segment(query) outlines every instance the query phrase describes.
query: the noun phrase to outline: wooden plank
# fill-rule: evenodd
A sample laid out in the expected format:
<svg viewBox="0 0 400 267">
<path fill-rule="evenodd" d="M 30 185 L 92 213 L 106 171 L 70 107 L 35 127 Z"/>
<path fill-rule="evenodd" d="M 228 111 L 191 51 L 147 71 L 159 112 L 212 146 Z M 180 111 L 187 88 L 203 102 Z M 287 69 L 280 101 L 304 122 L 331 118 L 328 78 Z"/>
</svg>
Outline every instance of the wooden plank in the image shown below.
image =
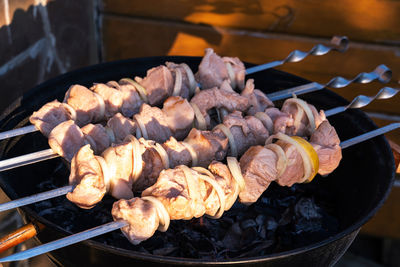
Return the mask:
<svg viewBox="0 0 400 267">
<path fill-rule="evenodd" d="M 279 35 L 259 34 L 248 32 L 169 22 L 169 23 L 115 16 L 105 16 L 103 23 L 103 46 L 106 61 L 127 58 L 149 56 L 174 55 L 202 56 L 206 47 L 213 47 L 220 55 L 237 56 L 243 60 L 257 64 L 285 58 L 294 49 L 300 49 L 306 51 L 319 42 L 328 40 L 305 38 L 291 38 L 285 37 L 281 39 Z M 333 52 L 325 56 L 309 58 L 300 63 L 291 63 L 277 68 L 314 81 L 325 83 L 335 76 L 339 75 L 350 79 L 362 71 L 371 71 L 378 65 L 383 63 L 392 68 L 395 77 L 398 81 L 400 72 L 399 57 L 400 52 L 398 48 L 391 48 L 375 45 L 366 45 L 355 43 L 350 48 L 348 52 L 342 54 Z M 353 85 L 342 89 L 334 90 L 339 94 L 350 100 L 359 94 L 374 95 L 383 85 L 378 82 L 366 85 Z M 391 99 L 377 101 L 364 110 L 385 112 L 400 114 L 400 93 Z M 389 86 L 399 87 L 396 82 L 391 82 Z"/>
<path fill-rule="evenodd" d="M 149 0 L 145 1 L 133 0 L 103 0 L 103 12 L 137 17 L 170 20 L 198 24 L 228 27 L 240 29 L 251 29 L 263 32 L 276 32 L 312 36 L 328 37 L 338 34 L 350 35 L 352 39 L 385 43 L 399 43 L 400 29 L 400 21 L 398 17 L 400 10 L 400 1 L 382 0 L 366 0 L 362 1 L 346 0 L 327 1 L 313 0 L 302 1 L 288 0 L 271 1 L 265 0 L 252 0 L 248 1 L 234 0 L 201 0 L 197 1 L 177 0 L 173 1 L 163 0 Z"/>
</svg>

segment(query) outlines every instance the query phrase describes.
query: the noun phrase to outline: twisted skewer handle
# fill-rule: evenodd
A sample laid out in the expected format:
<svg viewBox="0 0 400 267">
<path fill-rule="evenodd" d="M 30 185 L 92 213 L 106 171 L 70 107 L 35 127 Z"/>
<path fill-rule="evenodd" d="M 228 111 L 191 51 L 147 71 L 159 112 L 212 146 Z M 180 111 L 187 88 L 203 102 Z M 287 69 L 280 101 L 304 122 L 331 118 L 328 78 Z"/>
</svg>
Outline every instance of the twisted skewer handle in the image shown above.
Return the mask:
<svg viewBox="0 0 400 267">
<path fill-rule="evenodd" d="M 389 82 L 392 76 L 392 71 L 386 66 L 382 64 L 375 68 L 375 70 L 369 73 L 363 72 L 359 74 L 353 79 L 349 80 L 340 76 L 335 77 L 331 79 L 328 83 L 322 84 L 314 82 L 299 86 L 269 94 L 269 99 L 272 101 L 280 100 L 291 96 L 294 94 L 303 94 L 320 90 L 324 89 L 325 87 L 338 88 L 342 88 L 347 86 L 353 83 L 360 83 L 365 84 L 377 80 L 382 83 L 386 83 Z"/>
<path fill-rule="evenodd" d="M 295 50 L 290 53 L 285 59 L 271 62 L 253 67 L 246 69 L 246 74 L 250 74 L 278 66 L 291 62 L 298 62 L 303 60 L 307 57 L 311 55 L 315 56 L 319 56 L 324 55 L 333 50 L 340 51 L 338 52 L 343 52 L 347 50 L 349 42 L 348 38 L 344 36 L 335 36 L 331 39 L 329 47 L 322 44 L 315 45 L 312 49 L 307 52 L 304 52 L 299 50 Z"/>
<path fill-rule="evenodd" d="M 373 101 L 377 99 L 387 99 L 392 97 L 397 94 L 400 90 L 400 89 L 388 87 L 383 87 L 385 88 L 380 89 L 378 93 L 374 96 L 370 96 L 360 95 L 354 98 L 349 105 L 345 106 L 337 107 L 329 110 L 325 112 L 325 115 L 328 116 L 334 115 L 341 112 L 345 111 L 346 109 L 353 108 L 360 108 L 364 107 L 369 104 Z"/>
</svg>

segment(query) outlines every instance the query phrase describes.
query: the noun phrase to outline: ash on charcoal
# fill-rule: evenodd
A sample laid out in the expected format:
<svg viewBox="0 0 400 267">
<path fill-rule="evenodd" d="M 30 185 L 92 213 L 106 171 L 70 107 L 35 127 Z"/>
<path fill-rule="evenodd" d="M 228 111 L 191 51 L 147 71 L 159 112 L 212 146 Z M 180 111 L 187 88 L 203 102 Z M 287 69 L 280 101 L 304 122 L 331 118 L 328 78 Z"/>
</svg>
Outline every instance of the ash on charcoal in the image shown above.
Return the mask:
<svg viewBox="0 0 400 267">
<path fill-rule="evenodd" d="M 168 231 L 163 233 L 157 231 L 154 236 L 138 245 L 131 244 L 119 230 L 95 238 L 95 240 L 112 246 L 147 254 L 214 260 L 219 260 L 258 256 L 295 249 L 323 239 L 338 231 L 339 224 L 334 215 L 334 208 L 326 204 L 323 199 L 328 192 L 319 192 L 315 195 L 316 189 L 314 185 L 297 185 L 290 188 L 286 187 L 281 187 L 273 183 L 256 204 L 248 206 L 237 203 L 218 220 L 211 219 L 206 216 L 186 221 L 172 221 Z M 112 205 L 115 199 L 107 195 L 101 203 L 92 209 L 86 210 L 81 209 L 72 204 L 64 196 L 41 202 L 32 206 L 36 211 L 50 221 L 62 227 L 70 233 L 78 232 L 112 221 L 112 217 L 110 213 Z M 59 187 L 66 183 L 65 175 L 68 171 L 64 165 L 56 169 L 53 175 L 37 186 L 37 191 L 43 191 Z"/>
</svg>

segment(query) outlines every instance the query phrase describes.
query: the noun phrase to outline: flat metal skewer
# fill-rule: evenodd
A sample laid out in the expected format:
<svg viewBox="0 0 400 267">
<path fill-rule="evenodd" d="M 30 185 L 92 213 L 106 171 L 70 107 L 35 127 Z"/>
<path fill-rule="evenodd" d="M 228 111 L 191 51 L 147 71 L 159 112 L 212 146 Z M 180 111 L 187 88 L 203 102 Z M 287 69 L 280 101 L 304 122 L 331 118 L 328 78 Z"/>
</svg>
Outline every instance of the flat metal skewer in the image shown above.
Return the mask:
<svg viewBox="0 0 400 267">
<path fill-rule="evenodd" d="M 71 186 L 66 186 L 58 189 L 61 191 L 54 190 L 37 194 L 19 199 L 13 200 L 6 203 L 0 204 L 0 212 L 30 204 L 36 203 L 36 202 L 53 198 L 53 197 L 57 197 L 62 195 L 62 191 L 65 194 L 72 191 L 73 187 Z M 377 96 L 379 93 L 374 97 L 363 97 L 358 96 L 348 105 L 335 108 L 325 111 L 327 117 L 343 112 L 349 108 L 360 108 L 365 106 L 371 102 L 375 99 L 380 99 Z M 390 90 L 387 91 L 388 93 L 386 98 L 390 98 L 390 97 L 395 95 L 399 90 L 391 88 L 395 93 Z M 7 166 L 2 164 L 4 161 L 0 161 L 0 171 L 8 169 L 11 169 Z M 49 148 L 49 157 L 57 157 L 58 155 L 53 152 Z M 6 161 L 14 160 L 18 163 L 18 157 L 16 157 L 11 159 L 5 160 Z M 28 156 L 35 157 L 35 152 L 21 157 Z M 365 98 L 369 98 L 369 102 L 365 100 L 364 102 Z M 380 90 L 380 92 L 384 89 L 389 87 L 385 87 Z M 40 160 L 45 160 L 43 156 Z M 18 164 L 14 163 L 13 167 Z M 391 96 L 388 95 L 391 91 Z M 39 151 L 38 153 L 43 151 Z"/>
<path fill-rule="evenodd" d="M 315 45 L 312 49 L 307 52 L 296 50 L 292 51 L 284 60 L 280 60 L 271 62 L 256 66 L 246 69 L 246 75 L 251 74 L 291 62 L 299 62 L 301 61 L 310 55 L 317 56 L 321 56 L 333 51 L 345 52 L 348 48 L 349 41 L 346 36 L 333 36 L 330 42 L 330 45 L 326 46 L 322 44 Z M 1 140 L 21 135 L 38 131 L 38 129 L 33 125 L 29 125 L 16 129 L 10 130 L 0 133 L 0 140 Z"/>
<path fill-rule="evenodd" d="M 391 70 L 386 66 L 382 64 L 376 67 L 374 71 L 367 73 L 363 72 L 359 74 L 354 78 L 350 80 L 339 76 L 332 78 L 327 84 L 322 84 L 314 82 L 299 86 L 279 91 L 268 95 L 268 98 L 272 101 L 280 100 L 291 96 L 294 94 L 303 94 L 316 91 L 321 90 L 327 87 L 336 88 L 342 88 L 347 86 L 353 83 L 360 83 L 365 84 L 377 80 L 382 83 L 386 83 L 390 81 L 392 76 Z"/>
<path fill-rule="evenodd" d="M 125 221 L 120 220 L 101 225 L 76 234 L 53 241 L 36 247 L 25 251 L 19 252 L 9 256 L 0 259 L 0 263 L 23 260 L 50 252 L 54 250 L 68 246 L 112 231 L 113 231 L 128 225 L 129 224 Z M 394 123 L 378 129 L 377 129 L 342 142 L 340 145 L 343 149 L 367 140 L 385 133 L 391 131 L 400 127 L 400 123 Z"/>
</svg>

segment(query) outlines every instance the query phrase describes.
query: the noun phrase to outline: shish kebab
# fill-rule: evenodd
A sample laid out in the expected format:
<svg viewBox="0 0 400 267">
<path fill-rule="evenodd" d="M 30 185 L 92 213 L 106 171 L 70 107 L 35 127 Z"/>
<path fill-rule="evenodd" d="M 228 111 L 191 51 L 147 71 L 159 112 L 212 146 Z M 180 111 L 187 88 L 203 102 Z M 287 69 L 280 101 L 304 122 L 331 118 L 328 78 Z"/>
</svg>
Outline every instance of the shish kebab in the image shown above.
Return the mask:
<svg viewBox="0 0 400 267">
<path fill-rule="evenodd" d="M 184 63 L 179 65 L 172 63 L 167 64 L 167 69 L 161 68 L 163 74 L 175 79 L 175 84 L 172 92 L 168 92 L 175 95 L 190 96 L 194 91 L 197 85 L 201 85 L 202 80 L 211 74 L 214 76 L 217 72 L 219 77 L 211 79 L 207 79 L 203 87 L 208 85 L 219 86 L 221 80 L 229 78 L 232 82 L 232 87 L 243 85 L 242 78 L 244 79 L 244 75 L 250 74 L 278 66 L 290 62 L 297 62 L 301 61 L 310 55 L 319 56 L 324 55 L 333 50 L 343 52 L 347 50 L 349 41 L 347 37 L 343 36 L 333 36 L 328 46 L 320 44 L 315 46 L 307 52 L 296 50 L 292 51 L 285 59 L 272 62 L 249 68 L 245 70 L 240 61 L 235 58 L 216 58 L 218 60 L 209 60 L 214 58 L 212 50 L 206 50 L 206 56 L 204 57 L 206 62 L 203 66 L 210 67 L 209 62 L 218 63 L 219 68 L 216 72 L 212 71 L 201 75 L 199 71 L 197 84 L 190 68 Z M 126 88 L 121 88 L 121 86 L 115 86 L 120 90 L 122 95 L 120 97 L 125 98 L 128 102 L 134 100 L 142 101 L 149 100 L 147 96 L 147 91 L 143 84 L 143 79 L 139 78 L 136 82 L 129 79 L 122 80 L 131 85 Z M 40 125 L 33 125 L 0 133 L 0 140 L 40 130 L 45 134 L 50 130 L 37 127 Z M 130 103 L 125 105 L 121 104 L 121 112 L 129 116 L 133 112 L 138 104 Z M 71 117 L 69 113 L 74 112 L 71 108 L 60 103 L 54 102 L 55 107 L 60 106 L 65 110 L 63 116 Z M 180 88 L 176 85 L 180 83 L 185 83 L 186 88 Z M 155 101 L 150 95 L 150 104 Z M 153 77 L 157 76 L 155 71 L 152 75 Z M 149 88 L 150 93 L 155 88 Z M 147 83 L 152 80 L 148 77 Z M 237 71 L 238 67 L 244 69 Z M 236 81 L 235 76 L 240 80 Z M 99 94 L 100 98 L 102 98 L 102 94 Z M 157 70 L 153 67 L 152 71 Z M 128 105 L 133 104 L 133 107 Z"/>
<path fill-rule="evenodd" d="M 162 164 L 155 164 L 155 168 L 160 167 L 159 171 L 147 173 L 151 169 L 147 167 L 143 168 L 146 176 L 152 176 L 149 178 L 147 177 L 147 180 L 143 180 L 143 174 L 139 179 L 145 182 L 138 182 L 138 185 L 134 186 L 138 189 L 142 188 L 146 188 L 142 186 L 151 183 L 155 174 L 157 176 L 160 171 L 164 168 L 173 167 L 179 164 L 190 164 L 193 166 L 198 164 L 199 160 L 204 167 L 212 161 L 198 159 L 203 156 L 206 158 L 211 156 L 211 159 L 221 159 L 224 157 L 213 157 L 207 153 L 196 153 L 196 151 L 192 149 L 188 149 L 192 146 L 186 142 L 178 142 L 172 138 L 166 142 L 159 147 L 157 147 L 157 144 L 149 146 L 149 141 L 145 141 L 140 139 L 140 141 L 146 145 L 145 147 L 148 154 L 145 159 L 148 161 L 151 157 L 148 156 L 150 155 L 157 158 L 159 157 L 163 158 L 166 154 L 166 159 L 162 160 Z M 26 197 L 21 199 L 2 204 L 0 204 L 0 211 L 18 207 L 54 197 L 56 197 L 71 192 L 74 187 L 72 185 L 61 188 L 38 194 L 30 197 Z M 399 90 L 395 90 L 391 88 L 382 88 L 376 96 L 372 97 L 368 97 L 361 95 L 355 98 L 349 105 L 341 107 L 334 108 L 330 110 L 325 111 L 326 116 L 331 116 L 344 111 L 348 108 L 359 108 L 366 105 L 374 100 L 374 99 L 388 97 L 395 95 Z M 282 120 L 281 117 L 278 121 L 276 114 L 274 120 L 278 127 L 272 127 L 270 124 L 267 128 L 269 133 L 273 133 L 273 128 L 280 129 L 282 130 L 282 122 L 290 123 L 292 121 L 287 117 Z M 128 192 L 127 197 L 131 196 L 131 191 L 126 186 L 126 182 L 130 181 L 122 178 L 120 186 L 125 190 L 114 192 L 114 197 L 120 198 L 122 192 Z M 88 152 L 92 160 L 94 156 L 88 147 L 80 154 L 80 158 Z M 101 200 L 102 196 L 105 192 L 104 187 L 103 190 L 97 191 L 96 201 Z M 242 120 L 242 122 L 247 122 L 240 116 L 232 114 L 230 120 Z M 79 202 L 79 195 L 77 192 L 75 195 L 69 194 L 72 201 Z M 75 185 L 79 183 L 78 179 L 79 180 L 85 177 L 73 177 L 73 174 L 71 174 L 71 179 Z M 253 145 L 260 144 L 264 142 L 264 140 L 260 140 L 260 142 L 248 142 L 247 147 Z M 87 208 L 95 204 L 93 202 L 90 204 L 81 202 L 79 205 Z M 265 114 L 272 113 L 277 113 L 277 109 L 273 108 L 268 109 Z M 230 133 L 232 126 L 236 124 L 228 123 L 226 126 Z M 264 119 L 264 123 L 267 116 L 259 115 L 261 113 L 257 114 L 258 118 Z M 187 157 L 186 161 L 182 160 L 177 160 L 184 155 L 185 153 Z M 130 144 L 120 145 L 130 150 Z M 85 195 L 85 188 L 77 191 L 82 193 L 81 194 Z M 318 125 L 323 117 L 316 115 L 320 118 L 316 121 Z M 212 137 L 213 136 L 210 134 L 205 135 L 205 139 Z M 201 140 L 201 139 L 196 138 L 192 140 L 192 143 Z M 154 162 L 143 162 L 147 165 L 151 164 Z M 79 166 L 77 163 L 72 169 L 73 170 Z M 235 155 L 235 152 L 230 151 L 231 155 Z M 157 155 L 158 151 L 162 152 L 158 157 Z M 162 151 L 165 147 L 166 152 L 164 154 Z M 114 181 L 113 183 L 118 185 L 118 181 Z M 254 136 L 254 133 L 250 133 L 250 136 Z M 200 145 L 200 149 L 204 149 L 207 147 L 201 147 Z M 240 149 L 242 150 L 246 149 L 246 146 Z M 122 157 L 128 154 L 124 154 L 120 156 Z M 110 179 L 108 179 L 108 183 L 111 183 Z M 238 136 L 239 140 L 243 137 Z M 196 136 L 194 133 L 191 137 Z M 312 113 L 316 114 L 316 110 Z M 123 165 L 120 169 L 124 169 Z M 107 191 L 111 191 L 109 187 Z M 297 132 L 292 130 L 292 133 Z M 199 145 L 194 147 L 199 148 Z M 111 159 L 108 156 L 107 160 Z M 164 164 L 168 161 L 167 165 Z M 240 125 L 238 122 L 236 125 Z M 129 167 L 132 164 L 128 164 Z M 105 169 L 108 166 L 104 166 Z M 104 191 L 101 194 L 100 191 Z M 100 158 L 96 156 L 97 159 Z M 120 151 L 122 150 L 116 149 Z M 144 151 L 142 155 L 145 153 Z"/>
<path fill-rule="evenodd" d="M 326 84 L 338 88 L 344 87 L 353 82 L 367 83 L 377 79 L 382 82 L 387 82 L 391 77 L 391 71 L 386 66 L 382 65 L 376 68 L 373 72 L 367 73 L 361 73 L 352 80 L 347 80 L 341 77 L 336 77 Z M 57 156 L 51 149 L 49 149 L 22 156 L 0 162 L 0 171 L 44 160 L 53 158 Z M 312 86 L 301 86 L 288 89 L 275 93 L 271 94 L 274 100 L 290 97 L 293 93 L 302 94 L 317 90 L 323 89 L 325 85 L 311 83 Z M 251 103 L 258 102 L 263 103 L 263 93 L 257 89 L 247 93 L 247 97 L 253 102 Z M 101 127 L 96 132 L 102 131 L 103 133 L 108 129 L 107 133 L 110 134 L 110 129 L 104 128 L 97 125 L 97 128 Z M 192 108 L 197 111 L 196 116 L 200 113 L 200 109 L 195 109 L 196 105 L 192 105 Z M 88 126 L 88 130 L 94 133 L 93 129 L 93 125 Z M 116 121 L 120 120 L 122 116 L 118 114 Z M 246 94 L 246 86 L 245 89 L 241 94 Z M 113 139 L 111 135 L 110 137 L 111 141 Z M 50 116 L 50 120 L 52 120 L 52 116 Z M 204 125 L 205 125 L 204 120 L 202 120 Z M 202 117 L 201 115 L 195 117 Z M 216 54 L 215 57 L 219 57 Z M 205 114 L 205 115 L 207 119 L 207 114 Z"/>
<path fill-rule="evenodd" d="M 128 200 L 120 200 L 114 203 L 112 210 L 114 222 L 107 223 L 70 236 L 53 241 L 0 259 L 0 263 L 27 259 L 95 237 L 121 228 L 122 232 L 132 243 L 137 244 L 151 237 L 156 230 L 167 231 L 170 219 L 185 219 L 185 215 L 193 217 L 206 214 L 216 218 L 235 201 L 238 196 L 241 201 L 241 194 L 248 186 L 245 179 L 246 175 L 241 169 L 243 156 L 239 168 L 235 158 L 228 158 L 228 166 L 217 161 L 210 164 L 209 169 L 190 169 L 185 166 L 179 166 L 174 169 L 168 169 L 161 174 L 157 182 L 161 184 L 164 179 L 168 179 L 171 174 L 177 174 L 175 182 L 163 187 L 155 186 L 142 194 L 142 198 L 135 198 Z M 400 123 L 394 123 L 339 143 L 342 149 L 359 143 L 400 127 Z M 181 206 L 179 201 L 169 203 L 167 198 L 161 197 L 159 193 L 175 192 L 176 181 L 182 181 L 180 199 L 192 205 L 191 210 L 186 214 L 174 212 Z M 277 180 L 278 164 L 279 155 L 265 147 L 257 146 L 263 150 L 268 151 L 269 158 L 276 162 L 276 166 L 270 166 L 273 172 L 267 178 L 259 177 L 265 181 L 264 187 L 265 191 L 273 180 Z M 310 152 L 313 171 L 317 168 L 319 159 L 313 156 L 312 145 L 305 143 L 300 146 Z M 296 182 L 306 182 L 311 179 L 312 173 L 306 181 L 302 173 Z M 277 146 L 286 145 L 285 141 L 278 141 Z M 194 207 L 200 207 L 200 212 L 195 212 Z M 212 188 L 208 192 L 203 189 Z M 296 137 L 293 142 L 299 141 Z M 218 173 L 217 170 L 226 170 Z M 227 185 L 229 190 L 224 190 Z M 200 186 L 195 188 L 196 183 Z M 279 140 L 282 137 L 276 136 Z M 300 141 L 302 143 L 307 141 Z"/>
</svg>

